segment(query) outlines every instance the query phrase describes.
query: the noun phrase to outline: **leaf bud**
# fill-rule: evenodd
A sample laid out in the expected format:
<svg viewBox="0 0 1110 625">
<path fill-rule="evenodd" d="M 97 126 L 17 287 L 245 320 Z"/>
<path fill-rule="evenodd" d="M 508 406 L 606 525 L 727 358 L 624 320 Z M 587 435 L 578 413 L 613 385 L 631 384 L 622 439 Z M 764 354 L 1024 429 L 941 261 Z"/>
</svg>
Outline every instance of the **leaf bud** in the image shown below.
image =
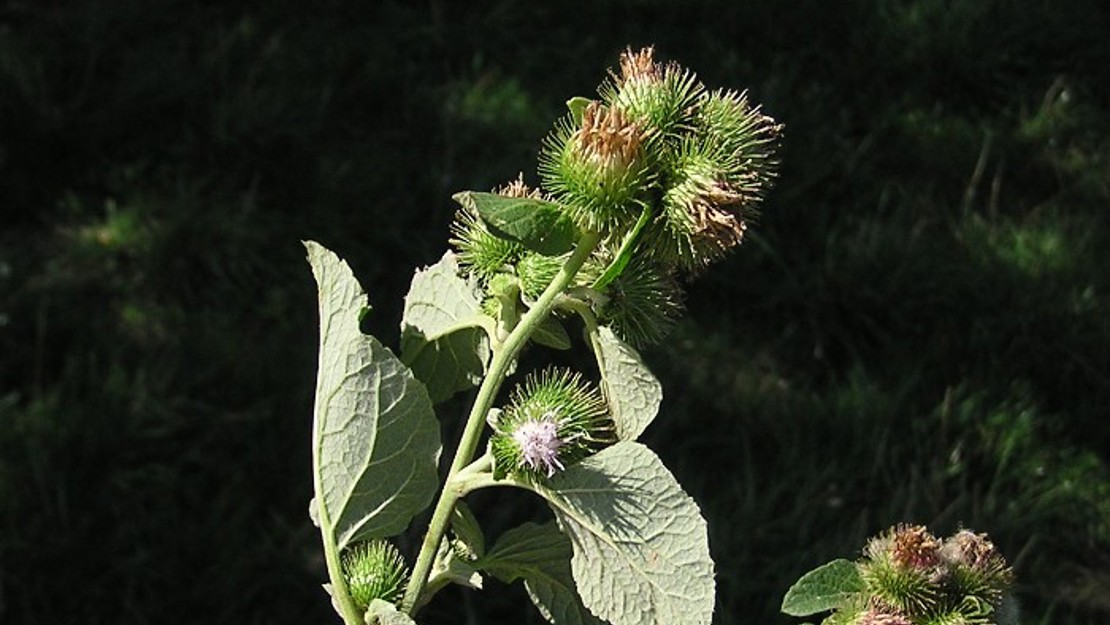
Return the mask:
<svg viewBox="0 0 1110 625">
<path fill-rule="evenodd" d="M 529 252 L 524 255 L 516 265 L 516 270 L 521 286 L 521 290 L 525 296 L 534 300 L 541 294 L 554 279 L 566 261 L 567 255 L 549 256 L 533 252 Z"/>
</svg>

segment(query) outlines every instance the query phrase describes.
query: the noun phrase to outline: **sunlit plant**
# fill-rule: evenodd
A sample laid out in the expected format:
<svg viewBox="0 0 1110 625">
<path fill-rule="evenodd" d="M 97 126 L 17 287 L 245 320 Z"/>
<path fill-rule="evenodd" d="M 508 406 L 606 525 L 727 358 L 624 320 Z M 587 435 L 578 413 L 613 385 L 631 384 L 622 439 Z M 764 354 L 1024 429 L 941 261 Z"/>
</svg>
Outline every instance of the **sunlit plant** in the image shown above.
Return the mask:
<svg viewBox="0 0 1110 625">
<path fill-rule="evenodd" d="M 491 192 L 462 191 L 448 251 L 439 262 L 416 272 L 404 304 L 399 357 L 358 327 L 369 308 L 366 295 L 346 263 L 316 242 L 305 243 L 318 285 L 321 327 L 313 442 L 314 498 L 309 509 L 321 532 L 333 604 L 346 623 L 407 623 L 448 583 L 480 590 L 484 575 L 523 583 L 544 618 L 558 624 L 609 622 L 615 625 L 709 624 L 715 601 L 714 569 L 702 513 L 651 449 L 636 441 L 657 415 L 663 390 L 636 350 L 660 341 L 683 311 L 681 286 L 742 241 L 749 220 L 774 177 L 779 126 L 737 91 L 709 90 L 686 68 L 657 62 L 650 48 L 621 55 L 619 67 L 598 89 L 599 99 L 573 98 L 540 150 L 539 189 L 519 179 Z M 516 488 L 546 500 L 555 519 L 507 530 L 490 545 L 464 500 L 473 491 L 497 486 Z M 477 386 L 445 479 L 439 478 L 440 428 L 435 406 Z M 597 369 L 579 372 L 553 366 L 525 372 L 517 358 L 530 344 L 534 350 L 589 349 Z M 431 504 L 433 509 L 422 543 L 409 564 L 391 541 Z M 521 380 L 501 393 L 510 375 Z M 567 328 L 584 332 L 578 342 Z"/>
<path fill-rule="evenodd" d="M 821 625 L 1018 625 L 1018 609 L 1010 590 L 1013 580 L 1012 570 L 987 536 L 964 529 L 943 540 L 934 537 L 924 526 L 900 524 L 869 540 L 859 561 L 835 560 L 806 574 L 787 592 L 782 605 L 782 611 L 795 616 L 809 616 L 826 613 Z"/>
</svg>

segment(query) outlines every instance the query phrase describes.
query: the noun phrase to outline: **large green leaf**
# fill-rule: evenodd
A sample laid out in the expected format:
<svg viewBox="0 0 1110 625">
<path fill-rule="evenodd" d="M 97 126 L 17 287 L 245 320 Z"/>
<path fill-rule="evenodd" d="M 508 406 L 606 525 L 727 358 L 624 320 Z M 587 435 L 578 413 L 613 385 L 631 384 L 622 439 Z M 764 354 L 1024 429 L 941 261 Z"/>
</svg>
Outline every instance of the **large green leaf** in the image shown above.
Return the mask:
<svg viewBox="0 0 1110 625">
<path fill-rule="evenodd" d="M 856 565 L 848 560 L 838 559 L 821 566 L 805 574 L 789 589 L 784 598 L 781 609 L 784 613 L 794 616 L 805 616 L 839 608 L 854 595 L 866 590 L 866 585 L 861 576 Z"/>
<path fill-rule="evenodd" d="M 540 612 L 548 621 L 557 625 L 595 625 L 601 622 L 584 608 L 576 591 L 570 565 L 572 550 L 570 541 L 553 522 L 544 524 L 527 523 L 504 533 L 488 554 L 477 562 L 477 566 L 509 584 L 523 578 L 527 592 Z"/>
<path fill-rule="evenodd" d="M 575 226 L 558 204 L 532 197 L 508 197 L 497 194 L 467 191 L 455 194 L 453 198 L 462 206 L 474 208 L 494 233 L 504 238 L 518 242 L 527 248 L 545 255 L 552 256 L 564 253 L 572 249 L 577 233 Z"/>
<path fill-rule="evenodd" d="M 710 622 L 715 598 L 714 566 L 709 553 L 706 523 L 693 499 L 688 496 L 652 450 L 638 443 L 624 440 L 571 467 L 545 485 L 530 486 L 548 500 L 564 533 L 570 538 L 573 547 L 572 572 L 583 603 L 593 614 L 616 625 L 705 625 Z"/>
<path fill-rule="evenodd" d="M 609 406 L 618 438 L 622 440 L 636 440 L 656 416 L 662 400 L 662 386 L 643 362 L 637 351 L 619 338 L 607 327 L 600 327 L 592 337 L 591 341 L 602 377 L 601 386 Z"/>
<path fill-rule="evenodd" d="M 457 258 L 449 251 L 435 264 L 415 273 L 405 299 L 402 327 L 401 349 L 403 361 L 410 366 L 416 376 L 427 388 L 433 402 L 440 402 L 479 383 L 488 363 L 490 354 L 488 336 L 482 327 L 481 292 L 477 285 L 460 277 Z"/>
<path fill-rule="evenodd" d="M 437 464 L 440 451 L 439 428 L 426 389 L 389 350 L 373 337 L 360 333 L 359 320 L 367 304 L 366 296 L 346 262 L 315 242 L 305 242 L 309 260 L 318 285 L 321 331 L 313 433 L 313 459 L 316 489 L 316 520 L 327 537 L 340 548 L 355 540 L 390 536 L 402 532 L 414 516 L 429 504 L 438 484 Z"/>
</svg>

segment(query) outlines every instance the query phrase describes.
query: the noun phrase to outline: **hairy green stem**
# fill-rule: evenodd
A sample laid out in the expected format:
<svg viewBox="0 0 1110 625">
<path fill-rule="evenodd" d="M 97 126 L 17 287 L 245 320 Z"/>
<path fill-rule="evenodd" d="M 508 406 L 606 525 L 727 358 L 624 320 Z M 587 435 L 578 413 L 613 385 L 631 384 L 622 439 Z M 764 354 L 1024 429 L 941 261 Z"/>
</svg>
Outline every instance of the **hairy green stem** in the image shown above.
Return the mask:
<svg viewBox="0 0 1110 625">
<path fill-rule="evenodd" d="M 485 419 L 512 364 L 531 335 L 553 308 L 556 297 L 564 291 L 600 241 L 598 233 L 588 232 L 581 236 L 574 251 L 556 276 L 493 355 L 489 370 L 478 391 L 442 490 L 438 499 L 401 604 L 402 611 L 412 614 L 425 587 L 439 545 L 447 529 L 454 506 L 467 490 L 453 478 L 471 462 L 481 437 Z"/>
<path fill-rule="evenodd" d="M 598 326 L 598 320 L 589 303 L 577 298 L 564 295 L 559 298 L 556 302 L 556 307 L 578 314 L 582 319 L 586 327 L 586 335 L 592 335 L 596 333 Z"/>
</svg>

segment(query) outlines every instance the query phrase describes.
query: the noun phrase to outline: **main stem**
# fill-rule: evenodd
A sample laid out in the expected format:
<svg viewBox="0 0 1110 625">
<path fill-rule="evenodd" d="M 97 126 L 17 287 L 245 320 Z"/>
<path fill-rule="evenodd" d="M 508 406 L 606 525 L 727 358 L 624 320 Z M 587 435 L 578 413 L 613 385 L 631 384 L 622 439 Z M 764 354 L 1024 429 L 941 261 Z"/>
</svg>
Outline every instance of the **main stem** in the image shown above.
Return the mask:
<svg viewBox="0 0 1110 625">
<path fill-rule="evenodd" d="M 442 490 L 437 502 L 401 604 L 402 611 L 411 615 L 425 586 L 439 545 L 447 529 L 453 508 L 465 491 L 452 479 L 472 460 L 481 436 L 486 417 L 511 365 L 536 328 L 550 312 L 556 297 L 564 291 L 600 241 L 600 236 L 593 232 L 586 232 L 580 238 L 574 250 L 557 275 L 493 355 L 489 370 L 480 387 L 470 413 Z"/>
</svg>

